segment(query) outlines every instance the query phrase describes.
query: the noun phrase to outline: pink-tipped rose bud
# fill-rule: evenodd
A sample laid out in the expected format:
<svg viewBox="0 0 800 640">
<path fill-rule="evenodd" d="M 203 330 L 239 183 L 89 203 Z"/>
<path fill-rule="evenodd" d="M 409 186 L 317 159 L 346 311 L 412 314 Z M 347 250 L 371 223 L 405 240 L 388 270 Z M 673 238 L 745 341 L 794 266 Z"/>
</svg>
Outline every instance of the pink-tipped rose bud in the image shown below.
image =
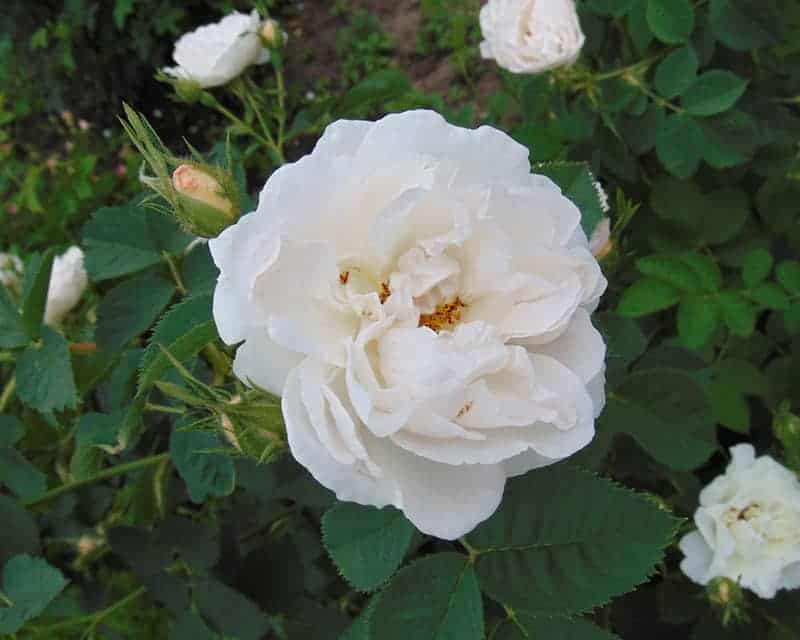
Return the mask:
<svg viewBox="0 0 800 640">
<path fill-rule="evenodd" d="M 260 34 L 263 40 L 268 46 L 275 47 L 282 44 L 283 38 L 281 31 L 278 24 L 275 20 L 268 19 L 263 22 L 260 30 Z"/>
<path fill-rule="evenodd" d="M 172 184 L 177 194 L 176 214 L 187 229 L 196 235 L 204 237 L 214 237 L 237 219 L 237 206 L 229 196 L 231 189 L 225 189 L 216 175 L 209 170 L 188 164 L 183 164 L 174 171 L 172 178 Z"/>
</svg>

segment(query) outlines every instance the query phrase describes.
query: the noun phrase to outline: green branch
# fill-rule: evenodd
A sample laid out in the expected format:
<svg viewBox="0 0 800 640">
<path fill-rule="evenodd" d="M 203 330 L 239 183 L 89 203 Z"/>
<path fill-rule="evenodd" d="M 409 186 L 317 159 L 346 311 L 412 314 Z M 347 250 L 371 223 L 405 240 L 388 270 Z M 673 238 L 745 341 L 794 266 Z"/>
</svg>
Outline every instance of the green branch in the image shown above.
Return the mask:
<svg viewBox="0 0 800 640">
<path fill-rule="evenodd" d="M 170 455 L 164 453 L 144 458 L 130 463 L 111 467 L 89 477 L 84 479 L 64 484 L 51 490 L 39 497 L 27 501 L 23 503 L 26 508 L 31 508 L 39 506 L 72 491 L 118 476 L 143 469 L 158 465 L 168 460 Z"/>
</svg>

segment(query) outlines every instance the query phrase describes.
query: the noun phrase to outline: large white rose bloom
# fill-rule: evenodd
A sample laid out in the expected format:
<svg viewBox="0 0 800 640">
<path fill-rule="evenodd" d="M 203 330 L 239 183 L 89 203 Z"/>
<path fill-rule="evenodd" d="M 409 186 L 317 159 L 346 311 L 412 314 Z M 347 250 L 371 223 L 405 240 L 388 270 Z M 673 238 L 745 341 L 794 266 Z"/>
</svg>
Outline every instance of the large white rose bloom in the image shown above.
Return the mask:
<svg viewBox="0 0 800 640">
<path fill-rule="evenodd" d="M 484 40 L 480 46 L 482 58 L 493 59 L 502 67 L 514 73 L 539 73 L 558 67 L 572 64 L 578 57 L 585 40 L 576 11 L 574 0 L 491 0 L 480 10 L 480 23 Z"/>
<path fill-rule="evenodd" d="M 177 78 L 191 80 L 206 88 L 221 86 L 240 75 L 248 66 L 269 61 L 269 51 L 264 48 L 260 35 L 261 22 L 258 11 L 254 10 L 249 15 L 238 12 L 231 13 L 217 23 L 202 26 L 195 30 L 182 36 L 175 45 L 173 57 L 178 66 L 162 69 L 165 73 Z"/>
<path fill-rule="evenodd" d="M 220 274 L 214 297 L 214 316 L 222 339 L 229 344 L 241 342 L 233 367 L 237 377 L 281 396 L 288 438 L 293 456 L 340 499 L 368 505 L 399 507 L 421 531 L 446 539 L 460 537 L 492 514 L 500 503 L 506 478 L 561 460 L 587 445 L 594 435 L 594 420 L 604 404 L 604 343 L 588 317 L 607 285 L 579 224 L 580 212 L 547 177 L 531 174 L 527 149 L 494 128 L 465 129 L 450 125 L 434 111 L 410 111 L 373 122 L 341 120 L 329 126 L 311 154 L 274 172 L 261 192 L 258 207 L 209 243 Z"/>
<path fill-rule="evenodd" d="M 794 473 L 768 456 L 756 457 L 752 445 L 742 444 L 731 448 L 732 460 L 724 474 L 714 479 L 700 494 L 700 505 L 694 517 L 698 530 L 683 536 L 679 546 L 685 556 L 680 569 L 694 582 L 704 585 L 718 577 L 726 577 L 751 590 L 762 598 L 773 598 L 779 589 L 794 589 L 800 587 L 800 482 Z"/>
<path fill-rule="evenodd" d="M 65 253 L 55 258 L 53 263 L 47 297 L 44 319 L 45 323 L 52 326 L 60 323 L 64 316 L 78 304 L 88 284 L 88 277 L 84 265 L 84 253 L 78 246 L 72 246 Z"/>
</svg>

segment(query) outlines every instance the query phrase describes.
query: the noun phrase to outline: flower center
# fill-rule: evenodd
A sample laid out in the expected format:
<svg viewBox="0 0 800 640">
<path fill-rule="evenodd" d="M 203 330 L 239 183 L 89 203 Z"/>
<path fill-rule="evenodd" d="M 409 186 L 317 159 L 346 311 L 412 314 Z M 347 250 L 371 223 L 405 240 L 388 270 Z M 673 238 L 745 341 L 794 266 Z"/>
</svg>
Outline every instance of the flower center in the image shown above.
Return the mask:
<svg viewBox="0 0 800 640">
<path fill-rule="evenodd" d="M 466 305 L 458 296 L 454 300 L 438 305 L 432 314 L 421 314 L 418 326 L 421 327 L 425 326 L 437 333 L 444 329 L 450 329 L 460 321 L 461 317 L 461 311 Z"/>
</svg>

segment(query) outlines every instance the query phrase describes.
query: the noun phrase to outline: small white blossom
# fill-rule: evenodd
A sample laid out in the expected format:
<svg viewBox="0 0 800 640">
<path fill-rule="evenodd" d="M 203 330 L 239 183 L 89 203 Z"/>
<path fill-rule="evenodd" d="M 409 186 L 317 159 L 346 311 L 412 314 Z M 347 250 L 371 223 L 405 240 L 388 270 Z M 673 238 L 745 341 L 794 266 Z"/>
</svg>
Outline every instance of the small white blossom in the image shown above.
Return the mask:
<svg viewBox="0 0 800 640">
<path fill-rule="evenodd" d="M 63 254 L 56 257 L 53 263 L 46 304 L 44 320 L 46 324 L 53 326 L 59 324 L 65 315 L 78 304 L 88 284 L 88 278 L 84 265 L 84 253 L 78 246 L 72 246 Z"/>
<path fill-rule="evenodd" d="M 19 293 L 22 286 L 23 268 L 23 264 L 19 257 L 13 254 L 0 252 L 0 284 L 12 291 Z"/>
<path fill-rule="evenodd" d="M 179 79 L 191 80 L 206 88 L 221 86 L 240 75 L 248 66 L 269 61 L 269 51 L 264 46 L 260 35 L 261 21 L 257 10 L 248 15 L 238 12 L 231 13 L 219 22 L 203 26 L 182 36 L 177 42 L 173 53 L 173 57 L 178 66 L 162 69 L 165 73 Z"/>
<path fill-rule="evenodd" d="M 574 0 L 490 0 L 480 11 L 480 23 L 484 40 L 480 46 L 482 58 L 493 59 L 502 67 L 514 73 L 540 73 L 557 67 L 570 65 L 578 58 L 585 39 L 581 29 L 575 6 Z"/>
<path fill-rule="evenodd" d="M 732 460 L 724 474 L 714 479 L 700 494 L 700 506 L 693 517 L 698 529 L 682 538 L 680 548 L 686 557 L 681 564 L 682 571 L 694 582 L 704 585 L 718 577 L 727 577 L 764 598 L 773 598 L 779 589 L 795 589 L 800 587 L 800 482 L 795 474 L 769 456 L 756 457 L 752 445 L 742 444 L 731 448 Z"/>
<path fill-rule="evenodd" d="M 571 456 L 593 439 L 595 419 L 604 405 L 604 342 L 589 318 L 607 284 L 580 225 L 580 212 L 549 178 L 531 173 L 527 149 L 493 127 L 463 130 L 430 111 L 410 111 L 374 121 L 339 121 L 329 126 L 311 154 L 274 172 L 261 192 L 258 208 L 208 243 L 220 272 L 212 309 L 221 338 L 228 344 L 240 343 L 233 368 L 239 378 L 280 396 L 291 454 L 340 499 L 374 506 L 395 505 L 422 531 L 445 539 L 456 539 L 490 516 L 499 505 L 506 479 Z"/>
</svg>

